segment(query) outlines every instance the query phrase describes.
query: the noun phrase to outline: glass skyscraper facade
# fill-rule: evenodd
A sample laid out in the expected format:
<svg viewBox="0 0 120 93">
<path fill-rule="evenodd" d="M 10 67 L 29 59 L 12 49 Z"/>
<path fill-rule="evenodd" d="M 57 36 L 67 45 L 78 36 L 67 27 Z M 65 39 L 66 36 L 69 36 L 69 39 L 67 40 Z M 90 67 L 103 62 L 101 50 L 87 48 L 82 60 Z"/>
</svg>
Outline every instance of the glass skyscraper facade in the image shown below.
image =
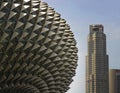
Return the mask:
<svg viewBox="0 0 120 93">
<path fill-rule="evenodd" d="M 103 25 L 99 25 L 100 24 L 96 25 L 90 25 L 90 32 L 88 36 L 88 53 L 86 57 L 86 93 L 107 93 L 109 92 L 108 83 L 108 71 L 109 67 L 108 62 L 108 55 L 106 53 L 106 35 L 104 34 L 104 30 Z"/>
</svg>

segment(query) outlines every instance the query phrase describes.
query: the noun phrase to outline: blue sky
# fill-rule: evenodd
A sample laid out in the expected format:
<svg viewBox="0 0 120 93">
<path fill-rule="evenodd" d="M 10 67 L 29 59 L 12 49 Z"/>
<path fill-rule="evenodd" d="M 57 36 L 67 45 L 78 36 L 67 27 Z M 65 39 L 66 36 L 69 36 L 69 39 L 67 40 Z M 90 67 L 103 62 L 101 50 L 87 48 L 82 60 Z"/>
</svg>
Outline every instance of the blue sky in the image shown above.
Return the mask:
<svg viewBox="0 0 120 93">
<path fill-rule="evenodd" d="M 104 33 L 106 34 L 107 38 L 107 53 L 109 56 L 109 64 L 110 68 L 120 68 L 120 0 L 42 0 L 48 3 L 48 5 L 54 8 L 56 12 L 60 13 L 62 18 L 64 18 L 70 26 L 75 36 L 75 38 L 77 42 L 77 46 L 79 50 L 78 55 L 79 56 L 78 65 L 76 72 L 76 76 L 72 78 L 74 79 L 74 82 L 70 85 L 71 89 L 66 93 L 85 93 L 85 57 L 87 53 L 87 38 L 89 31 L 89 25 L 94 24 L 103 24 L 104 26 Z"/>
</svg>

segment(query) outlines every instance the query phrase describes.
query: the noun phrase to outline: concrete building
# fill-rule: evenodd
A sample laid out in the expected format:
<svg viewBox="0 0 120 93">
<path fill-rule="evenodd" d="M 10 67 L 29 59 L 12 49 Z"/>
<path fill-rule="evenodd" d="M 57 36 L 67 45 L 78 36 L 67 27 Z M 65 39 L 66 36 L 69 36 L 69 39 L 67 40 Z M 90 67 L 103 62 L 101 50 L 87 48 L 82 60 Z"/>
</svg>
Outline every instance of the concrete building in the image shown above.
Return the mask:
<svg viewBox="0 0 120 93">
<path fill-rule="evenodd" d="M 40 0 L 0 0 L 0 93 L 65 93 L 69 88 L 70 83 L 74 80 L 71 78 L 75 75 L 75 71 L 77 64 L 77 53 L 76 42 L 74 38 L 74 36 L 69 26 L 64 19 L 63 20 L 60 16 L 53 8 L 49 7 L 47 3 L 43 2 Z"/>
<path fill-rule="evenodd" d="M 109 93 L 120 93 L 120 69 L 110 69 L 109 74 Z"/>
<path fill-rule="evenodd" d="M 106 53 L 106 34 L 105 36 L 103 29 L 104 31 L 103 25 L 90 25 L 90 32 L 88 36 L 88 53 L 86 57 L 86 93 L 109 93 L 109 89 L 108 85 L 109 87 L 108 80 L 108 71 L 109 67 L 108 62 L 108 55 Z"/>
</svg>

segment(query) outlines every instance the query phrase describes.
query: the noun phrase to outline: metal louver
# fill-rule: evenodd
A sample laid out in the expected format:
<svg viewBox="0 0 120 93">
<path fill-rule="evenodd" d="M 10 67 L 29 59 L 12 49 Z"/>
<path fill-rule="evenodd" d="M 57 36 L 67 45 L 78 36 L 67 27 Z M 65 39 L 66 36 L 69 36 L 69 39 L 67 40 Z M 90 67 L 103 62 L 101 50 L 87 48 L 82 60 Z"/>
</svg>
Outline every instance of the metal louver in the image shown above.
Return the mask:
<svg viewBox="0 0 120 93">
<path fill-rule="evenodd" d="M 0 0 L 0 93 L 64 93 L 69 89 L 68 85 L 72 82 L 72 78 L 75 74 L 75 70 L 77 65 L 77 52 L 76 43 L 73 34 L 70 30 L 70 28 L 66 23 L 65 19 L 60 18 L 60 14 L 57 13 L 50 7 L 44 2 L 42 2 L 39 0 Z"/>
</svg>

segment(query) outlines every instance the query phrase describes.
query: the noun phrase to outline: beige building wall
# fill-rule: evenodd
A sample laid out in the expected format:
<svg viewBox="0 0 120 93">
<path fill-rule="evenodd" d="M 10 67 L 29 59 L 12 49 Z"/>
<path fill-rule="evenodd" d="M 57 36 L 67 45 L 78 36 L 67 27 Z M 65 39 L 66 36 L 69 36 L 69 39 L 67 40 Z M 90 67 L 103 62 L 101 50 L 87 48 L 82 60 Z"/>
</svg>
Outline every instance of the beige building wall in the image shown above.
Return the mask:
<svg viewBox="0 0 120 93">
<path fill-rule="evenodd" d="M 120 69 L 110 69 L 109 74 L 109 93 L 120 93 Z"/>
</svg>

